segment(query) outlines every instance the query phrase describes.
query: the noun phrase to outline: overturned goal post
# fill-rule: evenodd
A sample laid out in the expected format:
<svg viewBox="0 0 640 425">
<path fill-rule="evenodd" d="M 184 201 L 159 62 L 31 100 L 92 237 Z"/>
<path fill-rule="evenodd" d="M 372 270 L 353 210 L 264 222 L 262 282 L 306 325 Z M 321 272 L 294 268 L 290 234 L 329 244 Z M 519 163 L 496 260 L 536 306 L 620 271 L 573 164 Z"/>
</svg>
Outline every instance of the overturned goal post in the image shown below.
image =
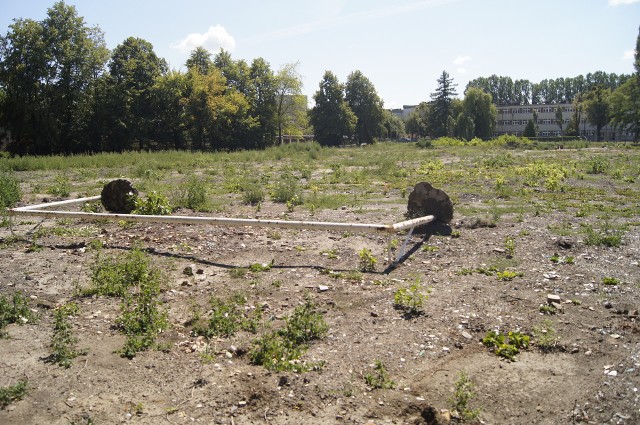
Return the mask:
<svg viewBox="0 0 640 425">
<path fill-rule="evenodd" d="M 389 260 L 393 265 L 397 264 L 404 255 L 406 247 L 414 231 L 418 227 L 437 221 L 447 223 L 451 220 L 453 213 L 452 203 L 444 192 L 438 189 L 434 189 L 429 183 L 421 182 L 416 185 L 409 197 L 408 216 L 413 218 L 396 223 L 389 224 L 373 223 L 351 223 L 256 219 L 170 215 L 146 215 L 117 212 L 96 213 L 92 212 L 56 210 L 51 208 L 101 200 L 107 210 L 113 210 L 112 206 L 105 202 L 106 197 L 104 189 L 101 195 L 13 208 L 9 210 L 10 215 L 38 216 L 45 218 L 60 218 L 94 220 L 124 220 L 134 222 L 144 222 L 201 225 L 212 225 L 232 227 L 242 227 L 246 226 L 272 228 L 295 229 L 304 229 L 320 231 L 347 231 L 357 233 L 376 233 L 389 235 Z M 391 240 L 394 234 L 408 230 L 402 245 L 393 261 Z M 106 185 L 105 190 L 108 185 L 124 180 L 116 180 Z M 127 192 L 122 195 L 123 200 Z"/>
</svg>

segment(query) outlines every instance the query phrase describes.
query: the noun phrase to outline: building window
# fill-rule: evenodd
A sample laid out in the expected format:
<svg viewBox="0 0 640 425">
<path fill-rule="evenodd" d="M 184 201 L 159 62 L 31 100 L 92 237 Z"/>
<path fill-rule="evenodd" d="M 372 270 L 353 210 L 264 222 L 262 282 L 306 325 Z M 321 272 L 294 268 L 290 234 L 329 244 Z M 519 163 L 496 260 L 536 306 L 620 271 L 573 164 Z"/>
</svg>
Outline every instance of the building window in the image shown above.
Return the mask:
<svg viewBox="0 0 640 425">
<path fill-rule="evenodd" d="M 511 121 L 507 120 L 505 120 L 504 123 L 505 126 L 511 125 Z"/>
<path fill-rule="evenodd" d="M 531 108 L 523 108 L 522 111 L 524 113 L 531 113 Z"/>
<path fill-rule="evenodd" d="M 550 132 L 546 131 L 542 132 L 541 131 L 541 136 L 546 137 L 550 136 Z"/>
</svg>

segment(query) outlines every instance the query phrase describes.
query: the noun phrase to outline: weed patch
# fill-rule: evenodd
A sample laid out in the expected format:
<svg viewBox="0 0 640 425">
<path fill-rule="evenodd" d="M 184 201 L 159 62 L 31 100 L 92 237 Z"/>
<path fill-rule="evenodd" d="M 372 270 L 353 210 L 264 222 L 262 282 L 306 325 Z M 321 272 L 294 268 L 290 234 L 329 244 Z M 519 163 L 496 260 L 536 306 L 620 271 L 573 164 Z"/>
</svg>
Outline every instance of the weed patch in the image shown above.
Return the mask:
<svg viewBox="0 0 640 425">
<path fill-rule="evenodd" d="M 390 377 L 389 374 L 384 365 L 380 360 L 376 360 L 373 367 L 374 371 L 366 374 L 364 378 L 367 385 L 372 389 L 391 389 L 395 388 L 396 384 Z"/>
<path fill-rule="evenodd" d="M 519 332 L 514 332 L 510 331 L 506 336 L 496 331 L 489 331 L 483 339 L 482 343 L 489 348 L 493 348 L 496 355 L 511 361 L 515 361 L 515 357 L 521 349 L 525 349 L 528 348 L 530 341 L 530 337 Z"/>
<path fill-rule="evenodd" d="M 161 277 L 159 269 L 153 268 L 147 255 L 139 249 L 133 249 L 132 251 L 113 257 L 102 257 L 99 255 L 96 262 L 92 268 L 92 275 L 91 277 L 92 285 L 88 288 L 81 290 L 81 295 L 86 296 L 97 295 L 123 297 L 127 294 L 129 288 L 144 282 L 159 282 Z"/>
<path fill-rule="evenodd" d="M 53 334 L 49 345 L 52 353 L 48 360 L 62 367 L 68 368 L 72 365 L 72 361 L 75 357 L 86 354 L 88 350 L 84 349 L 79 350 L 75 348 L 78 340 L 73 331 L 73 327 L 69 320 L 69 316 L 74 316 L 78 314 L 79 309 L 76 303 L 70 303 L 58 307 L 54 312 L 54 317 Z"/>
<path fill-rule="evenodd" d="M 17 383 L 13 385 L 5 387 L 0 387 L 0 406 L 3 410 L 7 406 L 14 402 L 22 399 L 27 393 L 28 389 L 26 380 L 22 380 Z"/>
<path fill-rule="evenodd" d="M 480 413 L 480 409 L 474 409 L 469 406 L 470 402 L 475 396 L 475 385 L 464 371 L 460 371 L 458 378 L 454 385 L 455 391 L 450 401 L 451 409 L 455 412 L 464 420 L 473 420 L 477 419 Z"/>
<path fill-rule="evenodd" d="M 20 324 L 27 323 L 34 320 L 35 316 L 29 308 L 27 298 L 19 292 L 15 292 L 10 298 L 0 295 L 0 338 L 8 337 L 4 328 L 9 324 L 15 323 Z"/>
<path fill-rule="evenodd" d="M 253 348 L 250 353 L 250 358 L 253 363 L 274 371 L 285 371 L 302 372 L 321 367 L 321 363 L 309 363 L 300 361 L 300 357 L 305 353 L 309 342 L 321 339 L 326 335 L 328 328 L 322 315 L 316 311 L 313 303 L 307 298 L 305 304 L 298 306 L 290 316 L 285 319 L 285 327 L 277 331 L 270 332 L 255 341 Z"/>
</svg>

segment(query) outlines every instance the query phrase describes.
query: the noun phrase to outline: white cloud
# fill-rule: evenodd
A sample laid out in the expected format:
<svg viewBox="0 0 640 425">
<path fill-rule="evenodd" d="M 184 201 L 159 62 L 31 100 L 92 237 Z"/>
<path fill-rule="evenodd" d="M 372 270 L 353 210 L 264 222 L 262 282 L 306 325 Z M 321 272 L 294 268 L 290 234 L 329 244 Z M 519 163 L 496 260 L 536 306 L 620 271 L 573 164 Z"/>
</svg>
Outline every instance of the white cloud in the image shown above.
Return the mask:
<svg viewBox="0 0 640 425">
<path fill-rule="evenodd" d="M 468 56 L 459 56 L 454 59 L 453 64 L 458 65 L 462 65 L 465 63 L 470 61 L 472 57 Z"/>
<path fill-rule="evenodd" d="M 461 74 L 463 74 L 467 72 L 467 69 L 463 67 L 459 67 L 458 69 L 457 67 L 457 72 Z"/>
<path fill-rule="evenodd" d="M 627 5 L 640 2 L 640 0 L 609 0 L 608 3 L 611 6 Z"/>
<path fill-rule="evenodd" d="M 211 26 L 205 33 L 192 33 L 188 35 L 183 39 L 177 42 L 171 43 L 171 47 L 188 53 L 198 47 L 202 47 L 210 51 L 214 52 L 222 48 L 226 50 L 232 50 L 236 44 L 234 38 L 227 32 L 225 28 L 219 25 Z"/>
<path fill-rule="evenodd" d="M 632 49 L 624 52 L 623 56 L 623 60 L 632 60 L 634 57 L 635 53 L 636 52 Z"/>
</svg>

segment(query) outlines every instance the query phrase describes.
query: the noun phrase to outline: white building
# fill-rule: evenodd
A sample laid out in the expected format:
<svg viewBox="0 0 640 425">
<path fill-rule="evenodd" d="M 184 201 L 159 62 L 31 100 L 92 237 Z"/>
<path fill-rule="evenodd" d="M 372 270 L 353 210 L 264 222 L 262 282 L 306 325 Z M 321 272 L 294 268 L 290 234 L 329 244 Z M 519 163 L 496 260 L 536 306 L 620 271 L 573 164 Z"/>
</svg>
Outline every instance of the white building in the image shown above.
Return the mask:
<svg viewBox="0 0 640 425">
<path fill-rule="evenodd" d="M 555 137 L 563 135 L 574 112 L 574 104 L 555 104 L 551 105 L 519 105 L 497 106 L 497 120 L 494 135 L 512 134 L 521 137 L 529 120 L 534 120 L 534 110 L 537 114 L 538 137 Z M 601 130 L 601 141 L 632 141 L 634 136 L 630 133 L 624 133 L 620 131 L 615 131 L 612 126 L 606 125 Z M 586 120 L 586 113 L 582 110 L 579 127 L 579 136 L 589 140 L 596 140 L 596 127 Z M 562 132 L 556 120 L 556 108 L 562 108 Z"/>
</svg>

